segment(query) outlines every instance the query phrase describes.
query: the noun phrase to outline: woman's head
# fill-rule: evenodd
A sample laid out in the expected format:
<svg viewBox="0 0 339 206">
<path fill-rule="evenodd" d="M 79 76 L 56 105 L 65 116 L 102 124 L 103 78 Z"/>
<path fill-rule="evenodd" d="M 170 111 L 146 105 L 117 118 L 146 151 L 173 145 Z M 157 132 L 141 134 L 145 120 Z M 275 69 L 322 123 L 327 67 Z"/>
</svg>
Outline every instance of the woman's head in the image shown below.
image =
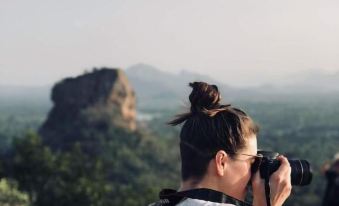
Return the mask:
<svg viewBox="0 0 339 206">
<path fill-rule="evenodd" d="M 189 112 L 177 115 L 175 119 L 169 122 L 173 126 L 184 122 L 180 134 L 180 151 L 182 163 L 182 180 L 184 181 L 192 178 L 198 180 L 202 178 L 207 171 L 208 166 L 211 160 L 215 158 L 218 151 L 224 151 L 230 158 L 236 156 L 236 154 L 245 149 L 250 143 L 248 140 L 258 132 L 258 127 L 245 112 L 228 104 L 220 104 L 221 97 L 220 93 L 216 85 L 210 85 L 204 82 L 194 82 L 189 84 L 193 89 L 189 97 L 191 105 Z M 255 140 L 255 148 L 256 146 L 256 138 Z"/>
</svg>

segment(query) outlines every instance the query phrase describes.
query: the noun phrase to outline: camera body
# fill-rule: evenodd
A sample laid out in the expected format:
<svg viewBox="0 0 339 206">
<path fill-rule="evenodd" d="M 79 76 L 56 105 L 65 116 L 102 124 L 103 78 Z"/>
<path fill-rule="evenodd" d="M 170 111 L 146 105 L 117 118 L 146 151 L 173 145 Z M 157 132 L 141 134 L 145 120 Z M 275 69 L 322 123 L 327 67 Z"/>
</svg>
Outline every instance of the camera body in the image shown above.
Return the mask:
<svg viewBox="0 0 339 206">
<path fill-rule="evenodd" d="M 302 186 L 310 184 L 312 180 L 312 170 L 308 161 L 304 160 L 292 160 L 288 159 L 289 162 L 291 167 L 291 184 L 294 185 Z M 280 164 L 281 164 L 279 160 L 276 159 L 279 154 L 280 153 L 268 151 L 258 151 L 258 154 L 260 154 L 263 156 L 259 169 L 261 178 L 265 179 L 269 179 L 270 175 L 275 172 L 279 168 Z"/>
</svg>

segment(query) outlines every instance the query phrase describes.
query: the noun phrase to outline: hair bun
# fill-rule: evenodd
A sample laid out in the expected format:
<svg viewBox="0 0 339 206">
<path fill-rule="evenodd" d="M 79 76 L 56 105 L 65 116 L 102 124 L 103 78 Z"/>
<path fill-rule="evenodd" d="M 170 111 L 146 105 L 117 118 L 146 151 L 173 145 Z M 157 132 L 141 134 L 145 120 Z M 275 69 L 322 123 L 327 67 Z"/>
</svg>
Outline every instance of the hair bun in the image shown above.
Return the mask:
<svg viewBox="0 0 339 206">
<path fill-rule="evenodd" d="M 192 93 L 188 96 L 191 103 L 191 111 L 186 113 L 176 115 L 176 118 L 168 122 L 168 124 L 173 125 L 177 125 L 187 120 L 196 114 L 203 114 L 209 117 L 213 117 L 220 112 L 228 110 L 231 106 L 230 104 L 220 105 L 221 96 L 218 89 L 217 85 L 210 85 L 204 82 L 193 82 L 188 85 L 193 88 Z"/>
<path fill-rule="evenodd" d="M 220 104 L 219 103 L 221 99 L 221 95 L 220 94 L 217 86 L 215 85 L 210 85 L 204 82 L 192 82 L 194 83 L 189 83 L 189 86 L 193 88 L 193 89 L 190 95 L 189 94 L 189 99 L 191 103 L 191 111 L 192 113 L 205 111 L 205 110 L 216 109 L 220 108 Z"/>
</svg>

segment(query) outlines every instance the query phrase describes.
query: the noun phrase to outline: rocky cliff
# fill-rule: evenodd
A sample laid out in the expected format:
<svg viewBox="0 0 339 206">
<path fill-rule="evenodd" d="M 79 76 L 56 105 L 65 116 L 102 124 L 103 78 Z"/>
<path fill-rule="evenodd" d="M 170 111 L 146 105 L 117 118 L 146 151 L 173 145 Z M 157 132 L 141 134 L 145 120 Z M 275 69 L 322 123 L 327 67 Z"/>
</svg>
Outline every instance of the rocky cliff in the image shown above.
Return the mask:
<svg viewBox="0 0 339 206">
<path fill-rule="evenodd" d="M 51 97 L 54 105 L 49 114 L 47 119 L 40 129 L 40 133 L 46 144 L 56 148 L 63 147 L 59 145 L 66 145 L 78 141 L 82 141 L 82 135 L 79 131 L 83 128 L 93 128 L 99 130 L 104 130 L 110 127 L 117 127 L 127 129 L 132 131 L 136 129 L 136 123 L 135 94 L 126 77 L 122 70 L 116 69 L 103 68 L 101 69 L 94 69 L 93 71 L 74 78 L 67 78 L 56 84 L 53 88 Z"/>
</svg>

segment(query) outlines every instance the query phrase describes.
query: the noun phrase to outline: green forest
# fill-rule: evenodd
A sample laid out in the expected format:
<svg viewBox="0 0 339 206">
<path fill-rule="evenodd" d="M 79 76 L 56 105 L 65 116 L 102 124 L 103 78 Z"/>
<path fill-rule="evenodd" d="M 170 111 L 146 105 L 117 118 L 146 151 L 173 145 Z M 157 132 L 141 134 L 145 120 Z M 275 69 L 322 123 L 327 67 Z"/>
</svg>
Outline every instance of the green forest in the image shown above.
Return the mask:
<svg viewBox="0 0 339 206">
<path fill-rule="evenodd" d="M 46 118 L 51 105 L 47 104 L 8 103 L 0 104 L 0 143 L 1 157 L 0 172 L 1 176 L 0 189 L 0 205 L 40 206 L 45 205 L 80 205 L 84 206 L 115 205 L 124 205 L 129 206 L 146 205 L 157 200 L 159 191 L 163 188 L 178 188 L 180 181 L 180 160 L 178 148 L 178 143 L 180 127 L 169 127 L 166 122 L 184 109 L 175 106 L 164 109 L 138 108 L 139 114 L 147 114 L 150 118 L 138 122 L 138 128 L 134 133 L 113 127 L 107 127 L 99 130 L 95 128 L 75 128 L 80 136 L 68 151 L 56 151 L 42 143 L 41 138 L 38 134 L 38 129 Z M 321 204 L 326 182 L 320 171 L 321 166 L 327 161 L 331 160 L 333 156 L 339 149 L 339 101 L 313 98 L 316 100 L 289 100 L 276 102 L 268 101 L 235 101 L 231 104 L 246 110 L 261 127 L 258 137 L 258 148 L 276 151 L 292 158 L 306 159 L 311 163 L 314 176 L 311 184 L 303 187 L 294 186 L 292 193 L 285 206 L 317 206 Z"/>
</svg>

